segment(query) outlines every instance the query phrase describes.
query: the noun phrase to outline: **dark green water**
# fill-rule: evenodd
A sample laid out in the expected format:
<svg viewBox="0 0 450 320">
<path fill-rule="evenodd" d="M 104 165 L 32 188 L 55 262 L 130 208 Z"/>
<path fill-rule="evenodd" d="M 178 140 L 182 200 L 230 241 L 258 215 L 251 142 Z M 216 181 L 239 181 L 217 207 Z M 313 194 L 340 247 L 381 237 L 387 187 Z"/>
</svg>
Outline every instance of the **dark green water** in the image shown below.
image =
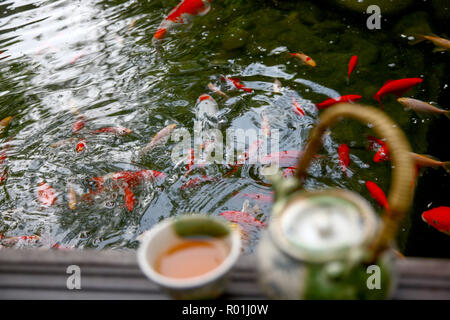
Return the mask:
<svg viewBox="0 0 450 320">
<path fill-rule="evenodd" d="M 183 166 L 175 167 L 170 158 L 171 143 L 156 149 L 139 163 L 131 163 L 132 154 L 170 122 L 192 131 L 196 98 L 208 92 L 207 83 L 213 82 L 229 95 L 229 99 L 214 95 L 221 111 L 222 128 L 260 128 L 262 110 L 266 110 L 272 129 L 280 129 L 280 150 L 302 149 L 319 113 L 313 104 L 338 95 L 356 94 L 363 95 L 362 104 L 377 105 L 372 97 L 386 80 L 421 76 L 425 81 L 406 95 L 446 106 L 447 100 L 443 101 L 444 88 L 448 88 L 448 53 L 432 53 L 432 44 L 408 45 L 406 35 L 413 32 L 434 32 L 441 35 L 443 26 L 426 0 L 393 17 L 383 17 L 382 30 L 367 30 L 365 22 L 367 15 L 342 11 L 321 2 L 321 6 L 305 1 L 214 1 L 208 14 L 195 20 L 194 24 L 171 33 L 158 51 L 152 46 L 151 39 L 160 22 L 178 1 L 0 1 L 0 49 L 7 58 L 0 61 L 0 119 L 12 114 L 14 119 L 2 138 L 2 145 L 8 144 L 7 159 L 8 180 L 0 187 L 0 232 L 6 236 L 40 234 L 48 247 L 55 242 L 68 247 L 120 248 L 137 246 L 136 237 L 163 218 L 188 212 L 201 212 L 216 215 L 225 210 L 240 210 L 245 198 L 235 192 L 267 194 L 271 191 L 258 173 L 258 166 L 246 165 L 230 177 L 222 177 L 231 169 L 221 165 L 207 166 L 207 175 L 218 179 L 189 189 L 180 188 L 187 180 Z M 374 181 L 386 192 L 390 186 L 390 163 L 372 163 L 373 153 L 366 150 L 368 128 L 345 120 L 336 127 L 326 141 L 323 154 L 327 156 L 312 167 L 307 188 L 342 187 L 359 192 L 376 206 L 363 185 L 366 180 Z M 138 168 L 157 170 L 166 173 L 167 179 L 161 184 L 147 184 L 136 189 L 137 204 L 131 213 L 124 206 L 122 192 L 113 190 L 100 196 L 94 203 L 80 203 L 74 212 L 68 208 L 66 194 L 68 181 L 72 182 L 79 193 L 88 191 L 90 178 L 117 171 Z M 421 116 L 403 109 L 391 95 L 384 99 L 385 110 L 406 133 L 416 153 L 430 152 L 428 142 L 437 136 L 448 135 L 442 127 L 448 126 L 448 120 Z M 427 255 L 427 239 L 437 237 L 442 248 L 448 248 L 449 238 L 420 221 L 420 215 L 435 194 L 432 182 L 425 187 L 419 182 L 421 202 L 417 201 L 399 236 L 401 249 L 410 255 Z M 47 209 L 36 201 L 36 187 L 43 179 L 58 191 L 57 203 Z M 340 169 L 336 148 L 341 142 L 351 146 L 350 179 Z M 50 144 L 72 136 L 87 139 L 87 151 L 78 154 L 72 144 L 56 149 L 49 148 Z M 131 136 L 89 135 L 91 129 L 119 125 L 133 129 Z M 241 78 L 245 85 L 254 89 L 253 94 L 234 90 L 219 79 L 225 75 Z M 286 52 L 304 51 L 316 61 L 317 68 L 308 67 L 289 57 Z M 74 120 L 73 106 L 89 119 L 85 129 L 74 135 L 71 131 Z M 348 85 L 346 79 L 348 60 L 356 53 L 359 63 Z M 268 221 L 271 204 L 250 201 L 260 207 L 258 219 Z M 300 119 L 291 109 L 292 96 L 302 105 L 308 115 Z M 448 175 L 442 170 L 434 170 L 434 174 L 448 187 Z M 274 79 L 280 79 L 284 90 L 274 94 L 272 87 Z M 448 250 L 434 250 L 432 256 L 450 256 Z M 259 230 L 255 229 L 249 233 L 252 245 L 257 239 Z M 449 150 L 448 141 L 444 140 L 439 150 Z M 195 171 L 191 177 L 202 176 L 202 171 Z"/>
</svg>

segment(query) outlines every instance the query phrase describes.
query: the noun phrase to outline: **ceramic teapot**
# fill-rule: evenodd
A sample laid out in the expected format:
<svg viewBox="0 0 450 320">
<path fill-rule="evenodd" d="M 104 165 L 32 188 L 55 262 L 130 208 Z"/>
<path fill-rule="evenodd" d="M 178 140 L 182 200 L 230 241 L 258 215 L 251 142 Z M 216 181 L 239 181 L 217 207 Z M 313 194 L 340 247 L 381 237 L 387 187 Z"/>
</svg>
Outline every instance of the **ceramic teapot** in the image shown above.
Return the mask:
<svg viewBox="0 0 450 320">
<path fill-rule="evenodd" d="M 378 109 L 354 104 L 339 104 L 325 111 L 321 116 L 318 124 L 313 130 L 305 151 L 299 160 L 295 177 L 285 179 L 280 172 L 269 176 L 275 191 L 275 198 L 269 228 L 262 233 L 257 249 L 259 281 L 263 289 L 268 296 L 275 299 L 385 299 L 391 297 L 396 286 L 395 263 L 395 256 L 391 248 L 399 224 L 402 220 L 413 198 L 413 188 L 411 184 L 414 178 L 413 162 L 410 156 L 410 146 L 404 134 L 388 116 Z M 367 124 L 379 135 L 387 139 L 393 170 L 388 200 L 390 211 L 383 213 L 382 220 L 366 200 L 356 193 L 341 189 L 329 189 L 317 191 L 307 191 L 302 188 L 309 163 L 322 146 L 322 137 L 328 128 L 341 119 L 347 117 L 352 118 Z"/>
</svg>

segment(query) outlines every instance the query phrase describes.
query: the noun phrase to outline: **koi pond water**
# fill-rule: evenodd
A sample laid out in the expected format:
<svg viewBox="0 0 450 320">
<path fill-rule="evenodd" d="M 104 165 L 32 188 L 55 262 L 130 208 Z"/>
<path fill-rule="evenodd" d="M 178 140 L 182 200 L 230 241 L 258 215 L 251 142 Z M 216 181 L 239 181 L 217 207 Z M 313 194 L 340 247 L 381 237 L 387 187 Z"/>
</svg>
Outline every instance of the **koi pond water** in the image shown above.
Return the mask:
<svg viewBox="0 0 450 320">
<path fill-rule="evenodd" d="M 170 154 L 177 143 L 171 139 L 157 143 L 144 153 L 140 152 L 162 128 L 185 128 L 193 135 L 199 96 L 207 93 L 218 103 L 218 126 L 225 137 L 228 129 L 262 129 L 267 134 L 278 132 L 282 166 L 287 176 L 292 170 L 321 111 L 315 105 L 327 99 L 350 95 L 362 95 L 358 103 L 380 107 L 373 97 L 388 79 L 421 78 L 423 82 L 412 87 L 404 96 L 430 102 L 443 109 L 448 108 L 448 51 L 438 51 L 431 41 L 410 45 L 411 34 L 432 34 L 442 36 L 449 17 L 448 1 L 404 1 L 396 8 L 381 6 L 381 28 L 369 30 L 366 23 L 369 16 L 364 9 L 343 5 L 338 1 L 243 1 L 235 0 L 211 1 L 209 12 L 200 14 L 190 23 L 172 30 L 158 43 L 152 40 L 162 21 L 179 1 L 145 0 L 135 1 L 4 0 L 0 2 L 0 119 L 13 116 L 1 135 L 0 235 L 5 239 L 24 236 L 38 237 L 13 241 L 14 247 L 109 248 L 137 248 L 138 236 L 166 217 L 189 213 L 220 214 L 245 228 L 247 252 L 252 251 L 262 228 L 269 222 L 273 194 L 269 182 L 259 171 L 265 164 L 242 164 L 219 163 L 189 167 L 189 163 L 174 163 Z M 382 209 L 366 187 L 367 180 L 373 182 L 388 195 L 392 164 L 388 161 L 375 162 L 371 128 L 348 120 L 338 124 L 325 139 L 324 147 L 309 169 L 307 189 L 341 187 L 360 193 L 381 213 Z M 450 177 L 444 168 L 421 168 L 416 186 L 416 197 L 409 215 L 399 232 L 399 249 L 405 255 L 449 257 L 450 237 L 421 220 L 423 211 L 449 204 Z M 442 115 L 421 114 L 402 106 L 395 95 L 386 95 L 383 99 L 384 110 L 405 132 L 415 153 L 431 155 L 443 161 L 450 161 L 449 119 Z M 343 143 L 349 148 L 349 160 L 343 171 L 341 152 Z M 348 79 L 349 60 L 356 55 L 359 61 Z M 315 62 L 313 66 L 290 54 L 300 52 Z M 128 179 L 126 186 L 113 186 L 119 176 Z"/>
</svg>

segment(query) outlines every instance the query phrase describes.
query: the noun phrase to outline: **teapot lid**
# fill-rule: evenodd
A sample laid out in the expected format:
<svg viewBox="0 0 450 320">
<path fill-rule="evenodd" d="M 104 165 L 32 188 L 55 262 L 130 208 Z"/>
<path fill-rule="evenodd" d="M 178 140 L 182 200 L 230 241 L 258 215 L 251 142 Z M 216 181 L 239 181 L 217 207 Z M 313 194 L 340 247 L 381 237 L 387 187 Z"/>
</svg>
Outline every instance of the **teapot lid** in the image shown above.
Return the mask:
<svg viewBox="0 0 450 320">
<path fill-rule="evenodd" d="M 280 210 L 274 216 L 274 220 L 271 225 L 274 238 L 281 248 L 289 254 L 297 258 L 316 262 L 337 259 L 345 256 L 353 248 L 359 248 L 367 244 L 374 237 L 376 229 L 376 216 L 371 207 L 366 200 L 353 192 L 337 189 L 312 192 L 305 192 L 294 197 Z"/>
</svg>

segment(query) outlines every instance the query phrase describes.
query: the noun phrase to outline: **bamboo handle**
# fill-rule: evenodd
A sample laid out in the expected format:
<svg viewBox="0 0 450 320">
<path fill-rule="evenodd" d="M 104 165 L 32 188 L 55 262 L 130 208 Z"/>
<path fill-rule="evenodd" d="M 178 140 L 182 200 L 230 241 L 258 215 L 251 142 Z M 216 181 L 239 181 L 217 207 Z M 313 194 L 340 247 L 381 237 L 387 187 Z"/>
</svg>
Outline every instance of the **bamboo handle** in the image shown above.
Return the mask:
<svg viewBox="0 0 450 320">
<path fill-rule="evenodd" d="M 414 187 L 411 185 L 414 177 L 414 165 L 410 155 L 411 149 L 409 144 L 402 130 L 383 112 L 373 107 L 369 107 L 355 104 L 342 103 L 326 110 L 320 117 L 318 125 L 314 128 L 311 134 L 310 139 L 303 154 L 298 163 L 296 175 L 302 185 L 307 174 L 307 169 L 314 155 L 319 151 L 322 146 L 322 137 L 327 129 L 343 118 L 351 118 L 359 121 L 363 123 L 371 124 L 376 134 L 386 138 L 386 142 L 389 149 L 393 169 L 392 178 L 388 199 L 390 209 L 389 213 L 384 212 L 382 228 L 375 241 L 372 250 L 373 254 L 372 259 L 376 259 L 380 253 L 389 246 L 390 241 L 394 238 L 400 223 L 403 219 L 412 201 L 414 193 Z"/>
</svg>

